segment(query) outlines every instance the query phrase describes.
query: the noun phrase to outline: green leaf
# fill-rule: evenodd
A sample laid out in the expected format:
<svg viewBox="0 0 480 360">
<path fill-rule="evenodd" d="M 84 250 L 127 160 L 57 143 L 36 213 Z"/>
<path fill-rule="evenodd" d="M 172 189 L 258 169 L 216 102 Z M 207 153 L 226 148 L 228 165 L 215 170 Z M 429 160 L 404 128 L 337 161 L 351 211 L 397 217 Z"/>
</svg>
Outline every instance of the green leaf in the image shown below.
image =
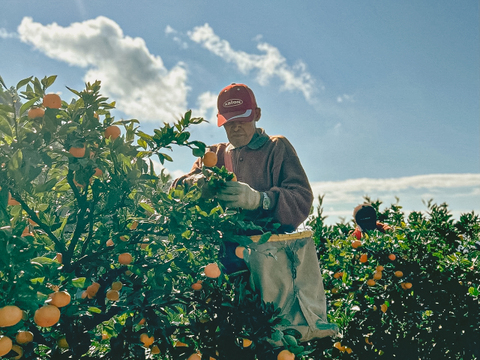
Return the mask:
<svg viewBox="0 0 480 360">
<path fill-rule="evenodd" d="M 102 312 L 102 310 L 96 307 L 88 307 L 88 311 L 92 312 L 93 313 L 101 314 Z"/>
<path fill-rule="evenodd" d="M 1 83 L 6 90 L 7 88 L 7 87 L 4 82 L 3 78 L 0 76 L 0 85 Z"/>
<path fill-rule="evenodd" d="M 263 244 L 267 242 L 270 238 L 272 234 L 270 233 L 272 232 L 266 232 L 268 233 L 264 233 L 260 238 L 257 244 Z"/>
<path fill-rule="evenodd" d="M 49 77 L 42 80 L 42 84 L 44 84 L 45 88 L 47 88 L 51 86 L 55 81 L 57 77 L 57 75 L 53 75 Z"/>
<path fill-rule="evenodd" d="M 33 77 L 32 75 L 31 77 L 24 79 L 18 82 L 17 86 L 16 87 L 17 90 L 24 86 L 25 85 L 30 82 Z"/>
<path fill-rule="evenodd" d="M 4 117 L 0 116 L 0 132 L 8 135 L 11 136 L 13 135 L 12 130 L 8 122 Z"/>
<path fill-rule="evenodd" d="M 8 162 L 8 167 L 10 171 L 15 171 L 20 168 L 23 158 L 23 154 L 21 150 L 19 148 L 13 155 L 9 163 Z"/>
<path fill-rule="evenodd" d="M 50 258 L 44 257 L 37 257 L 32 259 L 31 258 L 31 262 L 33 262 L 41 264 L 51 264 L 55 262 L 56 261 Z"/>
<path fill-rule="evenodd" d="M 85 277 L 79 277 L 81 278 L 76 278 L 72 279 L 72 285 L 77 288 L 84 288 L 86 279 Z"/>
<path fill-rule="evenodd" d="M 23 104 L 20 109 L 20 116 L 36 102 L 40 98 L 36 97 L 32 99 Z"/>
<path fill-rule="evenodd" d="M 48 180 L 47 182 L 36 187 L 35 190 L 38 193 L 40 193 L 44 192 L 49 191 L 56 185 L 57 181 L 57 179 L 55 178 Z"/>
</svg>

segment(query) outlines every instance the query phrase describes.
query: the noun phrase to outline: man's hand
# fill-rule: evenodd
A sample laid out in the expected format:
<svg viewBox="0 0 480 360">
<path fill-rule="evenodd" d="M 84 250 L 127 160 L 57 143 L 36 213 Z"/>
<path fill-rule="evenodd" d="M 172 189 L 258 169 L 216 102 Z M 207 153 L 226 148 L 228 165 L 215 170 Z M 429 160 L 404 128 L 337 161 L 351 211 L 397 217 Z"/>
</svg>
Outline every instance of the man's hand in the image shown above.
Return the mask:
<svg viewBox="0 0 480 360">
<path fill-rule="evenodd" d="M 256 210 L 260 205 L 261 197 L 261 193 L 251 188 L 248 184 L 240 182 L 227 182 L 225 187 L 218 191 L 217 196 L 218 200 L 224 201 L 227 207 L 239 207 L 248 210 Z"/>
</svg>

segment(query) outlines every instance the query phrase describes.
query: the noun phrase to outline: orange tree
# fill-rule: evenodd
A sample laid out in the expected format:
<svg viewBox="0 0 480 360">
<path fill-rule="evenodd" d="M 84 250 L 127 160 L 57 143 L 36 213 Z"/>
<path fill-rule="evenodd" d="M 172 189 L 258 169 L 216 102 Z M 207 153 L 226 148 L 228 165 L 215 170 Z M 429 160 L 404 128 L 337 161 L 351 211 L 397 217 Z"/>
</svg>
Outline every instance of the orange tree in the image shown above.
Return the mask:
<svg viewBox="0 0 480 360">
<path fill-rule="evenodd" d="M 393 228 L 384 234 L 374 231 L 364 235 L 360 242 L 350 234 L 353 230 L 351 223 L 340 223 L 330 226 L 325 224 L 322 206 L 321 196 L 317 215 L 311 221 L 322 267 L 329 308 L 329 320 L 338 323 L 343 334 L 325 354 L 325 358 L 358 359 L 396 358 L 411 359 L 480 359 L 480 273 L 478 263 L 480 259 L 480 218 L 472 212 L 461 215 L 458 221 L 453 220 L 446 204 L 439 205 L 429 202 L 427 213 L 413 212 L 406 216 L 398 204 L 380 211 L 381 201 L 373 202 L 380 221 L 388 224 Z M 314 353 L 320 357 L 320 350 Z"/>
<path fill-rule="evenodd" d="M 230 357 L 232 344 L 237 347 L 239 359 L 243 351 L 258 352 L 270 350 L 264 338 L 272 334 L 278 313 L 271 305 L 263 304 L 241 279 L 230 279 L 222 274 L 213 276 L 203 269 L 218 266 L 218 252 L 225 237 L 245 245 L 252 241 L 247 237 L 238 235 L 238 230 L 262 229 L 243 220 L 241 212 L 226 212 L 214 198 L 207 196 L 196 186 L 169 190 L 169 177 L 163 173 L 155 174 L 152 157 L 156 156 L 161 163 L 172 160 L 168 152 L 173 145 L 190 147 L 195 156 L 204 156 L 205 144 L 190 140 L 189 126 L 201 123 L 204 119 L 192 117 L 190 111 L 173 125 L 165 124 L 150 135 L 139 130 L 137 119 L 116 121 L 109 112 L 115 106 L 99 93 L 100 83 L 87 84 L 83 91 L 70 90 L 75 98 L 68 102 L 47 90 L 55 80 L 55 75 L 44 79 L 28 78 L 9 88 L 0 81 L 0 356 L 61 359 L 65 358 L 157 358 L 185 359 L 201 352 L 204 357 L 215 359 Z M 203 168 L 210 191 L 235 177 L 224 168 Z"/>
</svg>

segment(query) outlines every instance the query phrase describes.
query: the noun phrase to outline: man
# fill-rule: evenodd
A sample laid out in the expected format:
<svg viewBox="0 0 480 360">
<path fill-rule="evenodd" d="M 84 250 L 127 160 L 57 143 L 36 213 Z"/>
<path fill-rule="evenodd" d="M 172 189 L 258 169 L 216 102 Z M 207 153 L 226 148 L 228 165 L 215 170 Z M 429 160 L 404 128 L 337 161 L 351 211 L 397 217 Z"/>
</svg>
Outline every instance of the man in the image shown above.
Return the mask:
<svg viewBox="0 0 480 360">
<path fill-rule="evenodd" d="M 253 287 L 261 292 L 263 302 L 272 302 L 282 310 L 281 314 L 290 324 L 277 329 L 293 328 L 300 332 L 302 341 L 334 335 L 339 331 L 336 325 L 327 323 L 326 310 L 326 302 L 321 275 L 314 245 L 309 232 L 290 234 L 308 217 L 313 201 L 313 194 L 305 172 L 293 147 L 284 136 L 268 136 L 264 130 L 255 126 L 261 116 L 261 110 L 257 105 L 254 94 L 248 86 L 234 83 L 224 88 L 219 94 L 217 102 L 218 111 L 217 124 L 225 129 L 229 142 L 210 146 L 208 150 L 217 153 L 217 167 L 223 166 L 236 174 L 237 182 L 227 182 L 225 187 L 219 190 L 216 197 L 228 207 L 239 208 L 247 212 L 248 218 L 260 224 L 262 219 L 271 218 L 280 224 L 278 231 L 281 235 L 272 236 L 272 240 L 260 245 L 253 243 L 250 247 L 252 253 L 246 256 L 244 261 L 235 257 L 235 244 L 226 242 L 226 252 L 221 260 L 228 274 L 242 269 L 246 265 L 250 271 L 250 281 Z M 176 183 L 197 181 L 201 176 L 202 162 L 199 158 L 194 164 L 189 174 L 177 179 Z M 282 340 L 272 341 L 273 346 L 283 346 Z"/>
</svg>

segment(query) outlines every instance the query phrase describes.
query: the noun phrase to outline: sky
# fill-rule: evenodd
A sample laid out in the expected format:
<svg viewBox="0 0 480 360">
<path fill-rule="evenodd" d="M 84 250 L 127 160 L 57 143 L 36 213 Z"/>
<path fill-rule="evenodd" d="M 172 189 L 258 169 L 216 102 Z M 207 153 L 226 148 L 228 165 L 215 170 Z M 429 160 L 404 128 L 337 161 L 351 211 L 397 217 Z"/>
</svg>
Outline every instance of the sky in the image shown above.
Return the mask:
<svg viewBox="0 0 480 360">
<path fill-rule="evenodd" d="M 192 138 L 211 144 L 226 141 L 224 129 L 216 127 L 216 98 L 221 89 L 233 82 L 247 84 L 254 92 L 263 115 L 257 125 L 271 135 L 285 135 L 295 148 L 314 190 L 316 205 L 321 195 L 327 223 L 352 220 L 353 208 L 364 201 L 364 197 L 382 201 L 381 210 L 393 204 L 400 205 L 405 213 L 428 210 L 426 203 L 430 200 L 438 204 L 447 203 L 454 219 L 467 212 L 480 213 L 480 59 L 479 2 L 475 0 L 389 1 L 306 0 L 301 2 L 245 0 L 241 2 L 189 0 L 164 1 L 86 0 L 2 0 L 0 7 L 0 74 L 8 87 L 29 76 L 58 76 L 52 90 L 68 100 L 75 96 L 65 88 L 83 89 L 85 82 L 101 81 L 103 94 L 116 102 L 115 119 L 140 119 L 141 130 L 148 133 L 168 122 L 176 121 L 188 110 L 209 121 L 191 129 Z M 164 166 L 174 176 L 188 172 L 195 159 L 187 149 L 175 149 L 172 154 L 174 161 Z"/>
</svg>

